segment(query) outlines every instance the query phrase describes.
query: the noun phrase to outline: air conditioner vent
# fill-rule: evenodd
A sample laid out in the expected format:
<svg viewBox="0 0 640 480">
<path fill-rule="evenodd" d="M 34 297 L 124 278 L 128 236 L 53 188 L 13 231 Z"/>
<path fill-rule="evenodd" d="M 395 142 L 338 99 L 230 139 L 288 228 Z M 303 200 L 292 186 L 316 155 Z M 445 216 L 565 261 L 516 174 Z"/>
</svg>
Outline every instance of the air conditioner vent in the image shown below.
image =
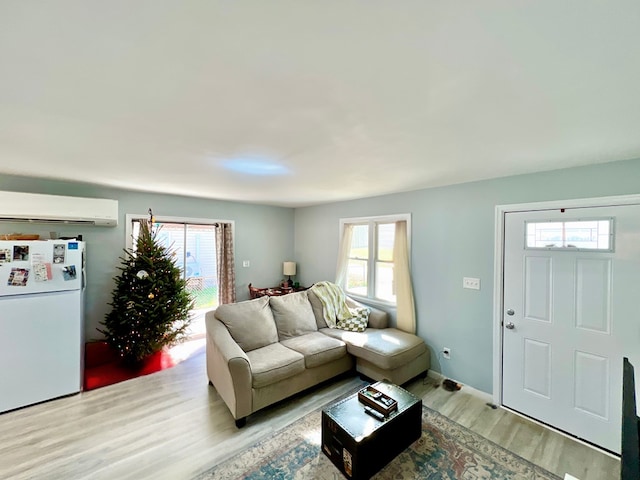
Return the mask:
<svg viewBox="0 0 640 480">
<path fill-rule="evenodd" d="M 96 221 L 82 220 L 67 220 L 45 219 L 40 219 L 36 218 L 30 219 L 17 218 L 13 217 L 0 217 L 0 222 L 7 223 L 36 223 L 57 224 L 80 225 L 96 225 Z"/>
<path fill-rule="evenodd" d="M 37 194 L 29 193 L 0 191 L 0 221 L 16 223 L 41 223 L 75 225 L 118 226 L 118 201 L 109 199 L 89 198 Z"/>
</svg>

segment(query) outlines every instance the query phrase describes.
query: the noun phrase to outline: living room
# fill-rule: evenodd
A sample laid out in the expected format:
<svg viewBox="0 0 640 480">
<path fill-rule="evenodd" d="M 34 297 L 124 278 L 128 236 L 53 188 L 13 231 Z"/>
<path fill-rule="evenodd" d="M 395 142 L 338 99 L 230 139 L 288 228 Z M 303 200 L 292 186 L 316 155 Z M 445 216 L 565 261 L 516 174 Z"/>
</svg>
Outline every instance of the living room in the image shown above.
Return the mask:
<svg viewBox="0 0 640 480">
<path fill-rule="evenodd" d="M 411 215 L 411 266 L 418 334 L 431 349 L 431 370 L 491 397 L 500 389 L 495 377 L 496 206 L 593 198 L 640 194 L 640 145 L 637 138 L 638 112 L 639 97 L 635 89 L 639 73 L 637 61 L 619 62 L 607 70 L 619 83 L 592 84 L 591 95 L 575 98 L 563 89 L 566 102 L 562 114 L 585 107 L 592 100 L 593 109 L 581 114 L 583 122 L 569 128 L 558 120 L 556 136 L 570 139 L 555 151 L 544 143 L 543 126 L 538 126 L 541 138 L 529 138 L 518 156 L 535 159 L 521 170 L 504 174 L 484 173 L 490 159 L 481 151 L 482 140 L 472 144 L 479 154 L 465 158 L 455 168 L 469 171 L 466 179 L 448 183 L 443 177 L 430 186 L 388 190 L 335 200 L 325 185 L 328 201 L 311 200 L 307 205 L 283 206 L 297 187 L 269 177 L 245 176 L 233 194 L 212 179 L 208 198 L 174 191 L 182 182 L 178 158 L 169 169 L 143 149 L 146 165 L 135 166 L 135 154 L 128 156 L 132 171 L 123 168 L 113 180 L 99 167 L 109 159 L 94 153 L 91 140 L 102 146 L 107 134 L 97 136 L 89 121 L 73 120 L 70 113 L 27 116 L 9 95 L 16 92 L 16 86 L 2 89 L 2 125 L 6 125 L 0 141 L 3 168 L 0 190 L 118 200 L 119 222 L 116 228 L 35 224 L 3 224 L 0 233 L 25 232 L 47 236 L 54 228 L 59 236 L 82 235 L 87 244 L 87 282 L 84 333 L 87 341 L 100 337 L 96 329 L 106 314 L 119 259 L 126 244 L 126 214 L 144 215 L 150 207 L 159 216 L 234 221 L 237 300 L 248 299 L 248 285 L 273 286 L 282 280 L 282 261 L 296 260 L 296 280 L 306 287 L 318 281 L 335 279 L 341 219 L 398 214 Z M 44 132 L 68 138 L 75 125 L 83 150 L 64 149 L 55 152 L 63 159 L 65 153 L 76 163 L 66 177 L 45 171 L 45 164 L 57 162 L 46 155 L 59 145 Z M 409 152 L 396 150 L 391 157 L 370 164 L 394 181 L 393 173 L 405 167 L 398 159 Z M 480 138 L 497 145 L 522 134 L 501 124 Z M 268 181 L 277 185 L 269 201 L 251 200 L 250 195 Z M 485 103 L 485 109 L 475 113 L 474 128 L 479 129 L 492 112 Z M 461 288 L 464 276 L 480 279 L 480 290 Z M 421 152 L 424 169 L 429 169 L 428 155 L 447 157 L 446 150 Z M 219 107 L 232 112 L 240 103 L 228 105 L 216 94 Z M 621 91 L 628 87 L 629 96 L 613 98 L 615 84 Z M 535 105 L 527 103 L 520 113 L 536 114 Z M 474 132 L 459 133 L 459 144 L 465 144 Z M 57 85 L 70 106 L 72 92 Z M 358 188 L 356 172 L 344 180 Z M 630 19 L 637 13 L 637 6 L 627 5 Z M 323 163 L 316 153 L 303 161 Z M 12 48 L 7 41 L 2 51 L 4 60 Z M 450 359 L 441 356 L 443 347 L 450 347 Z M 555 7 L 547 5 L 545 20 L 550 18 Z M 70 400 L 82 409 L 82 395 Z M 562 116 L 537 118 L 543 124 Z M 233 442 L 233 430 L 227 431 L 225 441 Z M 85 170 L 92 180 L 74 176 Z M 278 106 L 262 106 L 272 115 Z M 629 33 L 628 47 L 632 47 L 636 38 Z M 155 168 L 165 176 L 154 181 Z M 26 133 L 28 124 L 34 127 L 33 137 Z M 611 22 L 609 29 L 627 31 Z M 350 140 L 367 142 L 355 133 Z M 398 98 L 399 108 L 411 102 Z M 569 22 L 571 16 L 566 12 L 559 17 Z M 461 148 L 450 139 L 449 149 Z M 223 418 L 211 418 L 206 421 L 216 424 Z M 249 191 L 247 199 L 241 199 L 243 191 Z M 206 385 L 205 371 L 199 381 Z M 60 119 L 58 131 L 51 127 Z M 154 135 L 162 136 L 164 125 Z M 605 71 L 605 60 L 597 65 Z M 598 91 L 605 99 L 594 99 Z M 2 30 L 14 32 L 15 25 Z M 52 35 L 51 24 L 44 31 Z M 39 37 L 41 48 L 47 39 Z M 335 115 L 330 121 L 345 119 Z M 84 67 L 90 70 L 90 59 Z M 262 132 L 254 130 L 257 139 Z"/>
</svg>

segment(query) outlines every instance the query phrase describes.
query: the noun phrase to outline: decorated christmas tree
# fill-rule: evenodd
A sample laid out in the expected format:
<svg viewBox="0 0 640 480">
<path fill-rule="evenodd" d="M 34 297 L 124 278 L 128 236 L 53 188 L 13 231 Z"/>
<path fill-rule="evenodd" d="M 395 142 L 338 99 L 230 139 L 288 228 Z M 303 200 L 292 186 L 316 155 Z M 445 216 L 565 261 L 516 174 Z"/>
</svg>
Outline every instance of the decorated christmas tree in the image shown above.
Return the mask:
<svg viewBox="0 0 640 480">
<path fill-rule="evenodd" d="M 140 230 L 135 250 L 125 250 L 125 256 L 121 257 L 120 275 L 114 278 L 116 284 L 109 305 L 113 308 L 101 323 L 105 328 L 99 329 L 110 346 L 119 352 L 124 361 L 130 364 L 138 363 L 150 355 L 159 351 L 164 347 L 173 345 L 185 339 L 190 320 L 189 313 L 193 305 L 193 301 L 188 291 L 180 269 L 176 266 L 172 251 L 165 248 L 158 241 L 151 209 L 149 220 L 140 222 Z"/>
</svg>

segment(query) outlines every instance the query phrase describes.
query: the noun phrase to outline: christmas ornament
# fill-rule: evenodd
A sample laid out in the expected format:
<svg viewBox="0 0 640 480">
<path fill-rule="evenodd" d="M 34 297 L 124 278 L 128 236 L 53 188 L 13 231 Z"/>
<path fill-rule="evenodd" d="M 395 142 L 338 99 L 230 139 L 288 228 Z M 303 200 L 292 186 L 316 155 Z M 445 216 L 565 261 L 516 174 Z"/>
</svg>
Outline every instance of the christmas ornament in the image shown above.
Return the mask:
<svg viewBox="0 0 640 480">
<path fill-rule="evenodd" d="M 149 293 L 148 298 L 150 299 L 152 299 L 156 296 L 152 293 Z"/>
<path fill-rule="evenodd" d="M 136 276 L 140 279 L 144 279 L 148 277 L 149 275 L 145 270 L 141 270 L 137 272 Z"/>
</svg>

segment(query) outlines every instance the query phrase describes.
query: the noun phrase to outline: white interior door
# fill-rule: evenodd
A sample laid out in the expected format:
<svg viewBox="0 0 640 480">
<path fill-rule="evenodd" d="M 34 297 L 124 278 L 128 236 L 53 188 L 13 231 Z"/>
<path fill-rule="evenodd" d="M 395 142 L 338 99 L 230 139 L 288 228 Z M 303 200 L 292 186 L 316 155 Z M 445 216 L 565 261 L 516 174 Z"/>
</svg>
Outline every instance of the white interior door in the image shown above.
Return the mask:
<svg viewBox="0 0 640 480">
<path fill-rule="evenodd" d="M 640 294 L 640 205 L 508 213 L 505 216 L 503 329 L 502 398 L 503 405 L 614 452 L 620 451 L 622 356 L 628 356 L 634 364 L 640 364 L 640 312 L 637 305 Z M 611 232 L 602 223 L 599 233 L 588 224 L 575 224 L 581 220 L 610 222 Z M 606 244 L 606 235 L 611 242 L 610 249 L 594 250 L 597 243 Z"/>
</svg>

